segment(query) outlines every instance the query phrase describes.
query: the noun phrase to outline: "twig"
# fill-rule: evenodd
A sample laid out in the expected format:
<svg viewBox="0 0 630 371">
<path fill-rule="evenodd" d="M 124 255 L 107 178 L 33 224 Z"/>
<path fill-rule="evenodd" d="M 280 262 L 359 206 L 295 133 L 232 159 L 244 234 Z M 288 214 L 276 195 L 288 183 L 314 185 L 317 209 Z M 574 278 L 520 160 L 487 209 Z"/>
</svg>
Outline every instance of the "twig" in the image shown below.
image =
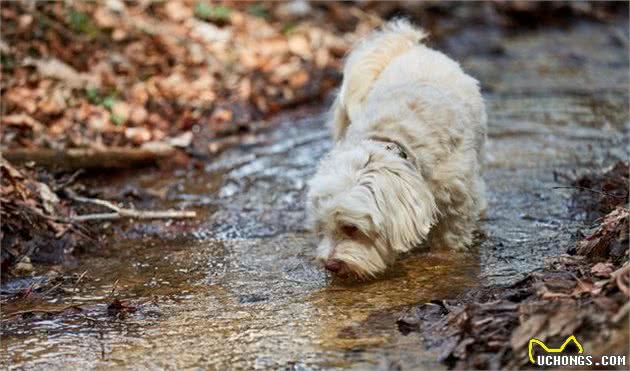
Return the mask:
<svg viewBox="0 0 630 371">
<path fill-rule="evenodd" d="M 125 218 L 142 219 L 165 219 L 188 218 L 192 218 L 196 217 L 196 212 L 184 210 L 182 211 L 175 210 L 155 211 L 146 211 L 124 208 L 122 208 L 108 201 L 100 199 L 83 197 L 69 192 L 70 198 L 79 202 L 90 203 L 105 207 L 113 211 L 112 213 L 102 213 L 79 215 L 71 217 L 72 221 L 108 220 Z"/>
<path fill-rule="evenodd" d="M 557 187 L 552 187 L 552 189 L 577 189 L 581 190 L 588 191 L 610 197 L 622 199 L 624 199 L 628 196 L 615 195 L 600 191 L 599 191 L 589 188 L 577 186 L 555 186 Z"/>
<path fill-rule="evenodd" d="M 83 197 L 75 194 L 70 194 L 70 197 L 74 200 L 79 202 L 96 204 L 110 209 L 118 213 L 119 212 L 121 211 L 121 208 L 114 204 L 108 201 L 100 199 Z"/>
<path fill-rule="evenodd" d="M 61 190 L 71 184 L 76 180 L 78 176 L 83 174 L 85 170 L 81 169 L 79 169 L 72 174 L 64 181 L 56 185 L 53 190 L 56 192 Z"/>
<path fill-rule="evenodd" d="M 120 209 L 120 212 L 108 213 L 103 213 L 79 215 L 71 217 L 71 220 L 76 222 L 99 220 L 113 220 L 125 218 L 140 219 L 167 219 L 190 218 L 196 217 L 196 211 L 178 211 L 174 210 L 160 211 L 142 211 L 127 209 Z"/>
<path fill-rule="evenodd" d="M 59 308 L 51 309 L 44 309 L 36 308 L 24 310 L 22 310 L 10 313 L 8 316 L 11 317 L 24 314 L 37 313 L 47 313 L 54 314 L 62 312 L 69 309 L 75 309 L 79 311 L 80 311 L 84 310 L 82 308 L 76 305 L 70 304 L 72 305 L 67 305 Z"/>
<path fill-rule="evenodd" d="M 112 287 L 112 289 L 109 295 L 107 296 L 112 297 L 113 297 L 115 293 L 115 291 L 117 288 L 119 281 L 119 279 L 117 279 L 114 283 Z"/>
<path fill-rule="evenodd" d="M 78 279 L 75 283 L 73 287 L 71 301 L 71 305 L 75 304 L 74 303 L 74 296 L 76 293 L 77 287 L 83 278 L 87 273 L 88 271 L 86 270 L 80 275 Z"/>
<path fill-rule="evenodd" d="M 41 294 L 42 297 L 44 297 L 55 289 L 61 286 L 62 284 L 63 283 L 58 283 Z"/>
</svg>

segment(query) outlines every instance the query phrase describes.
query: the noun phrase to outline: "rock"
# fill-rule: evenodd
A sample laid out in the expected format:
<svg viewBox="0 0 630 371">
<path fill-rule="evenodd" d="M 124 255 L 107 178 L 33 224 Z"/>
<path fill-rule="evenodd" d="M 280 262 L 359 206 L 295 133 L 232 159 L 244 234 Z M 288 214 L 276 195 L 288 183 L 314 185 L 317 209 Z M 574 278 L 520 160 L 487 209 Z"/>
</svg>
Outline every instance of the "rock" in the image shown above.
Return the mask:
<svg viewBox="0 0 630 371">
<path fill-rule="evenodd" d="M 25 255 L 13 268 L 13 273 L 20 276 L 27 275 L 33 272 L 33 268 L 34 269 L 29 257 Z"/>
</svg>

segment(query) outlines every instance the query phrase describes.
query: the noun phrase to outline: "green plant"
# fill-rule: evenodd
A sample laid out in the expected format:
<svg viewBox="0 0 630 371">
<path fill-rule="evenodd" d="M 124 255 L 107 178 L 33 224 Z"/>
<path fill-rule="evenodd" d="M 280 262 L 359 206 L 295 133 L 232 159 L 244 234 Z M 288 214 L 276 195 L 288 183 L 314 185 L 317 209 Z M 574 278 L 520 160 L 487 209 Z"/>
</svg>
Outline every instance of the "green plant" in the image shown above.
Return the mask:
<svg viewBox="0 0 630 371">
<path fill-rule="evenodd" d="M 256 4 L 249 5 L 247 9 L 248 13 L 254 16 L 262 18 L 266 18 L 265 19 L 269 17 L 269 12 L 264 5 L 258 3 Z"/>
<path fill-rule="evenodd" d="M 100 30 L 97 26 L 92 20 L 89 15 L 85 13 L 72 8 L 68 8 L 67 13 L 67 20 L 70 27 L 74 32 L 87 35 L 87 36 L 92 37 L 99 36 Z"/>
<path fill-rule="evenodd" d="M 231 9 L 224 5 L 213 5 L 203 2 L 197 2 L 195 8 L 195 16 L 198 18 L 209 21 L 229 21 L 231 13 Z"/>
<path fill-rule="evenodd" d="M 100 105 L 111 111 L 113 107 L 117 101 L 115 92 L 112 92 L 104 96 L 97 88 L 91 87 L 85 90 L 86 96 L 91 103 L 96 105 Z"/>
</svg>

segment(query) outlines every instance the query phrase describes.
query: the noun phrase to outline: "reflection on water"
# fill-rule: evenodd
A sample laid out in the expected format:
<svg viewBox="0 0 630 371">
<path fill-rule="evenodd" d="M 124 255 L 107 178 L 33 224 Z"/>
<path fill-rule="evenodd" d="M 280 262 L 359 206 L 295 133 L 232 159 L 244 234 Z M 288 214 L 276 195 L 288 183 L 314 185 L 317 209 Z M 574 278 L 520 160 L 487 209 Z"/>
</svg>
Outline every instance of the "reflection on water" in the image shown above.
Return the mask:
<svg viewBox="0 0 630 371">
<path fill-rule="evenodd" d="M 199 225 L 181 231 L 173 223 L 166 238 L 158 233 L 109 246 L 103 254 L 83 258 L 78 273 L 88 270 L 87 278 L 73 295 L 84 311 L 52 312 L 65 303 L 48 303 L 51 312 L 25 316 L 10 314 L 26 308 L 3 305 L 1 356 L 4 366 L 26 369 L 107 368 L 262 368 L 315 369 L 336 367 L 389 369 L 397 368 L 437 369 L 436 356 L 423 351 L 417 334 L 401 335 L 394 322 L 405 305 L 456 296 L 468 287 L 491 282 L 508 282 L 539 266 L 546 255 L 558 253 L 567 247 L 580 223 L 567 218 L 566 199 L 570 191 L 552 189 L 558 184 L 553 171 L 568 172 L 599 165 L 613 157 L 628 158 L 623 139 L 628 130 L 627 75 L 627 50 L 609 41 L 606 27 L 593 26 L 504 39 L 505 56 L 462 56 L 463 64 L 488 87 L 489 132 L 487 178 L 489 206 L 482 228 L 486 236 L 472 253 L 461 255 L 444 252 L 418 252 L 402 259 L 386 276 L 372 282 L 352 284 L 330 280 L 313 262 L 314 238 L 303 230 L 305 185 L 322 155 L 331 147 L 321 115 L 289 123 L 265 134 L 261 143 L 226 151 L 200 171 L 178 171 L 172 174 L 141 173 L 127 180 L 166 194 L 166 205 L 192 207 L 205 211 Z M 120 297 L 130 299 L 138 310 L 121 316 L 106 311 L 114 287 Z M 562 59 L 575 52 L 583 61 L 583 68 L 564 69 Z"/>
</svg>

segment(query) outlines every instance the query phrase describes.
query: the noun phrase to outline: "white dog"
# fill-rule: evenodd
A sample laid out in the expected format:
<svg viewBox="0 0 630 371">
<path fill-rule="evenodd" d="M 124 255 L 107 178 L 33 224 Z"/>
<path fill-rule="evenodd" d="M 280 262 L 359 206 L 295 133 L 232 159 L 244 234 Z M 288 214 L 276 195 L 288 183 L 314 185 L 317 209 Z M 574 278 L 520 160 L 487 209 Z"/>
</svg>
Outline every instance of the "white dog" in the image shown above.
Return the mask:
<svg viewBox="0 0 630 371">
<path fill-rule="evenodd" d="M 332 110 L 332 127 L 336 146 L 322 161 L 316 174 L 309 184 L 307 211 L 312 230 L 322 236 L 316 255 L 328 270 L 342 277 L 350 275 L 359 278 L 373 277 L 387 268 L 398 255 L 426 242 L 431 248 L 446 247 L 461 251 L 471 244 L 476 223 L 485 206 L 484 185 L 481 173 L 486 135 L 486 113 L 477 81 L 464 73 L 458 64 L 443 54 L 419 43 L 426 35 L 405 21 L 395 21 L 370 35 L 352 50 L 345 63 L 343 84 Z"/>
</svg>

